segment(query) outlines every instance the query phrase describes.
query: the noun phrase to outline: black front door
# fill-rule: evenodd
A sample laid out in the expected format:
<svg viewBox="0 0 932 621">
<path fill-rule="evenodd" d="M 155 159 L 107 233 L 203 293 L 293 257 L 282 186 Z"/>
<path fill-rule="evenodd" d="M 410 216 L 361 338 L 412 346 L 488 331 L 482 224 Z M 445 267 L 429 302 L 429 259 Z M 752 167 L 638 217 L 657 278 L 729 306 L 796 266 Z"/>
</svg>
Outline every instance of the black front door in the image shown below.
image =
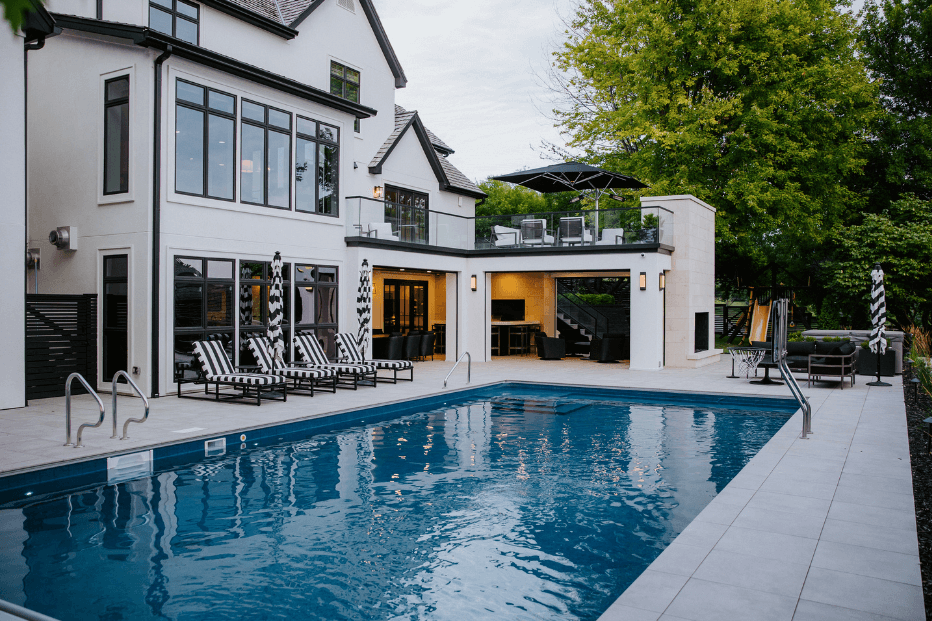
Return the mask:
<svg viewBox="0 0 932 621">
<path fill-rule="evenodd" d="M 103 374 L 102 381 L 110 382 L 115 372 L 127 369 L 128 357 L 128 339 L 127 335 L 128 319 L 128 255 L 104 256 L 103 271 L 103 312 L 102 323 L 103 353 L 102 364 Z"/>
<path fill-rule="evenodd" d="M 384 331 L 388 333 L 399 332 L 406 333 L 411 330 L 427 331 L 428 321 L 428 281 L 384 280 L 383 311 Z"/>
</svg>

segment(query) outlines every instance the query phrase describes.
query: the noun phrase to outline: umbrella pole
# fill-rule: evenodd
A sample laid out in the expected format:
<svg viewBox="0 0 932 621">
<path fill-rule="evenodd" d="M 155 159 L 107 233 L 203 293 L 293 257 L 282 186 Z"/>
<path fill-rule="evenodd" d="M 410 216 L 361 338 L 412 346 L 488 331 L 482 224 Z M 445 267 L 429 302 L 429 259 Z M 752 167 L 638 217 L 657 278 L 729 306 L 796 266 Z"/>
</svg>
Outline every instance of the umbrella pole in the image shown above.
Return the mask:
<svg viewBox="0 0 932 621">
<path fill-rule="evenodd" d="M 880 369 L 881 357 L 880 350 L 880 346 L 878 342 L 876 353 L 876 375 L 877 379 L 875 381 L 867 383 L 866 386 L 881 387 L 889 387 L 892 385 L 881 380 Z"/>
</svg>

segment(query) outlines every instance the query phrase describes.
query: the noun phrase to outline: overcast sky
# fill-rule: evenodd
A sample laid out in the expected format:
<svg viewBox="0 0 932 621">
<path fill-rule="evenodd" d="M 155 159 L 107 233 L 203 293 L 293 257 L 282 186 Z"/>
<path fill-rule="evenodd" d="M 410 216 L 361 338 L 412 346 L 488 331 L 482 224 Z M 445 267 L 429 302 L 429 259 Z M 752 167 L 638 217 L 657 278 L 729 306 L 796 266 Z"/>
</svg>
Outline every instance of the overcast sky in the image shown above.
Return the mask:
<svg viewBox="0 0 932 621">
<path fill-rule="evenodd" d="M 375 6 L 408 79 L 407 88 L 396 90 L 396 103 L 409 110 L 417 110 L 426 126 L 456 151 L 449 160 L 471 179 L 480 181 L 488 176 L 546 165 L 539 155 L 541 140 L 564 144 L 560 134 L 547 117 L 547 93 L 537 76 L 543 75 L 564 29 L 560 17 L 570 15 L 573 0 L 474 0 L 470 2 L 452 2 L 448 0 L 374 0 Z"/>
</svg>

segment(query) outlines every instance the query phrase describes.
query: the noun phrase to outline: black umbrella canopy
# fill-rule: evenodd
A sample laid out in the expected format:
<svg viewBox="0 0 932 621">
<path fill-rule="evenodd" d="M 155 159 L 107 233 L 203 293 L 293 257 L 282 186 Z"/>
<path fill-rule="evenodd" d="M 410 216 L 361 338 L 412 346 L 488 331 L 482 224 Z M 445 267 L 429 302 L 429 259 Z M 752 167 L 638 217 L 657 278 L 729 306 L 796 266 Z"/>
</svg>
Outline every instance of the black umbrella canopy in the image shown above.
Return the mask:
<svg viewBox="0 0 932 621">
<path fill-rule="evenodd" d="M 573 191 L 620 189 L 640 189 L 649 187 L 633 177 L 608 171 L 579 162 L 566 162 L 559 164 L 492 177 L 492 179 L 524 186 L 542 193 L 549 193 Z"/>
</svg>

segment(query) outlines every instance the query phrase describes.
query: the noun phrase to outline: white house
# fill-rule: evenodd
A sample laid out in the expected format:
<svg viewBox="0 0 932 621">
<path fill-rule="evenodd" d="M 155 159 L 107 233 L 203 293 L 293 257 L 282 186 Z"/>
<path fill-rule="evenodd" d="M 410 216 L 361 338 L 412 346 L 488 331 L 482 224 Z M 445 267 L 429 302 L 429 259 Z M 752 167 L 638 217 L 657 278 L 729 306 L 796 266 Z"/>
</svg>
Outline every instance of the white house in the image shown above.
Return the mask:
<svg viewBox="0 0 932 621">
<path fill-rule="evenodd" d="M 378 333 L 435 328 L 448 360 L 468 350 L 476 361 L 527 349 L 527 334 L 517 326 L 538 326 L 549 334 L 576 329 L 583 340 L 607 329 L 588 329 L 573 309 L 559 306 L 566 283 L 587 282 L 610 287 L 620 310 L 614 325 L 625 334 L 632 368 L 699 365 L 718 359 L 711 343 L 714 286 L 714 209 L 691 197 L 651 197 L 632 209 L 580 214 L 586 230 L 577 243 L 560 231 L 562 214 L 546 214 L 540 239 L 521 223 L 527 216 L 491 220 L 474 217 L 483 193 L 450 162 L 454 150 L 427 128 L 418 113 L 395 106 L 395 93 L 407 80 L 370 0 L 49 0 L 47 7 L 60 31 L 28 63 L 28 247 L 42 248 L 38 286 L 32 269 L 27 284 L 41 294 L 96 294 L 96 386 L 107 391 L 114 371 L 126 369 L 147 394 L 164 395 L 172 389 L 176 361 L 190 359 L 191 342 L 214 335 L 225 337 L 239 363 L 251 362 L 238 345 L 247 334 L 265 331 L 270 259 L 279 250 L 286 263 L 286 334 L 312 330 L 332 352 L 335 331 L 356 331 L 357 282 L 362 261 L 373 267 L 373 329 Z M 22 222 L 8 221 L 5 207 L 2 233 L 19 239 L 15 252 L 4 250 L 3 264 L 22 265 Z M 8 345 L 22 349 L 20 334 Z"/>
</svg>

